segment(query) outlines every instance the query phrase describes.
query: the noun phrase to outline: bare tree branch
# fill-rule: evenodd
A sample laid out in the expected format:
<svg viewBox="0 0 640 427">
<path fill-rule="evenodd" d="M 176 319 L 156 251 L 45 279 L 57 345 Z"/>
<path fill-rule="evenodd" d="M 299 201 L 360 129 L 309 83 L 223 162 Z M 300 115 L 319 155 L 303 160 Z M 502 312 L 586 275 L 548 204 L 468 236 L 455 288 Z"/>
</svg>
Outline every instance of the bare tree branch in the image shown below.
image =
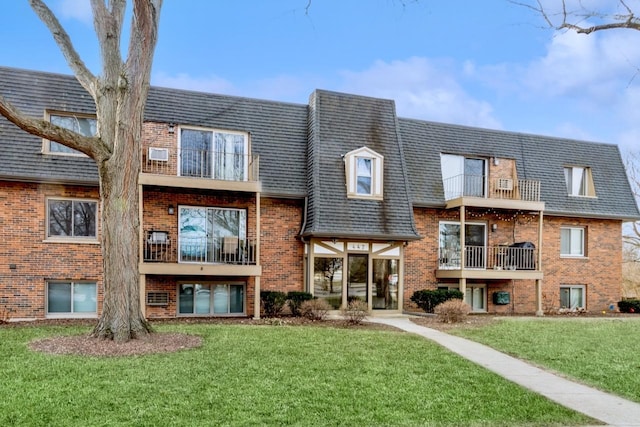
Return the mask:
<svg viewBox="0 0 640 427">
<path fill-rule="evenodd" d="M 83 153 L 96 160 L 109 159 L 110 153 L 98 137 L 87 137 L 64 128 L 55 125 L 46 120 L 33 118 L 25 115 L 17 109 L 2 96 L 0 94 L 0 114 L 19 127 L 29 133 L 40 137 L 59 142 Z"/>
<path fill-rule="evenodd" d="M 69 36 L 50 9 L 44 4 L 42 0 L 29 0 L 31 7 L 50 31 L 55 41 L 81 85 L 88 91 L 94 99 L 96 98 L 95 85 L 95 77 L 86 66 L 73 46 Z"/>
</svg>

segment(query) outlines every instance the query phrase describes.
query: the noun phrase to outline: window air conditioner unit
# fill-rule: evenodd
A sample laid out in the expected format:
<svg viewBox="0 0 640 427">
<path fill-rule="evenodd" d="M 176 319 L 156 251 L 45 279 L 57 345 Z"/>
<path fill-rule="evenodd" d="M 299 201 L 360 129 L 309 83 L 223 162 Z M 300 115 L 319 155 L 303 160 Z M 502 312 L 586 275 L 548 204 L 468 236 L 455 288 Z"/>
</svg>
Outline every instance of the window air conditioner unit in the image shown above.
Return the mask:
<svg viewBox="0 0 640 427">
<path fill-rule="evenodd" d="M 509 178 L 499 178 L 497 181 L 497 189 L 503 191 L 509 191 L 513 190 L 513 180 Z"/>
<path fill-rule="evenodd" d="M 149 147 L 148 152 L 148 158 L 149 160 L 158 161 L 162 161 L 164 162 L 168 161 L 169 155 L 168 150 L 167 148 L 163 148 Z"/>
<path fill-rule="evenodd" d="M 147 292 L 147 299 L 146 304 L 152 306 L 165 306 L 169 304 L 169 292 Z"/>
</svg>

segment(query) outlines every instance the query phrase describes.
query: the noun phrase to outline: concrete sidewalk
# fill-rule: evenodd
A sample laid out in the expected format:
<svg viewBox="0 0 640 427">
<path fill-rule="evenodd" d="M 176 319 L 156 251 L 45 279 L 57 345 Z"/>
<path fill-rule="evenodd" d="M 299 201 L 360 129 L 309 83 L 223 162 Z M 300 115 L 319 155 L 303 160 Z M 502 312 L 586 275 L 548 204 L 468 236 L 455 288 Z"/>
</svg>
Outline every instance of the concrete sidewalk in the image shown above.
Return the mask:
<svg viewBox="0 0 640 427">
<path fill-rule="evenodd" d="M 513 382 L 542 395 L 555 402 L 607 424 L 614 426 L 640 426 L 640 404 L 586 386 L 566 379 L 548 372 L 486 346 L 469 340 L 451 335 L 415 324 L 407 317 L 372 317 L 367 321 L 393 326 L 405 331 L 417 334 L 433 341 L 455 353 Z"/>
</svg>

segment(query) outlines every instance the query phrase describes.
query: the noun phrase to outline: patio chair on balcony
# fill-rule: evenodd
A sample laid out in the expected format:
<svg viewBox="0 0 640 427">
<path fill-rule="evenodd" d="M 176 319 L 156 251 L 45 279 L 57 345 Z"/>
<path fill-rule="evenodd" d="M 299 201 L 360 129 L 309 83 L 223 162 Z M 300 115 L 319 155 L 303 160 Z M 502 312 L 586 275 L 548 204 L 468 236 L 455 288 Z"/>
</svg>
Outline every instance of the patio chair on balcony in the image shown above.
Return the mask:
<svg viewBox="0 0 640 427">
<path fill-rule="evenodd" d="M 228 263 L 236 263 L 240 260 L 238 259 L 239 251 L 239 238 L 236 236 L 224 236 L 223 239 L 223 249 L 222 247 L 223 262 Z"/>
</svg>

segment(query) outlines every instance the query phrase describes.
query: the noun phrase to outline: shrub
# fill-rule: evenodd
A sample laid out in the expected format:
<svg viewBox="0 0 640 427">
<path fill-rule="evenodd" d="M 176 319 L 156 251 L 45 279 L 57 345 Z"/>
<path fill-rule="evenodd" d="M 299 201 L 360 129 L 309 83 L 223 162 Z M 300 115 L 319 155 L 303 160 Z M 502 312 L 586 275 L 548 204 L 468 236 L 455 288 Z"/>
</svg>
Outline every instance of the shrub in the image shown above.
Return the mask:
<svg viewBox="0 0 640 427">
<path fill-rule="evenodd" d="M 286 294 L 284 292 L 276 291 L 261 291 L 260 296 L 261 304 L 264 312 L 267 317 L 276 317 L 280 315 L 285 304 L 287 300 Z"/>
<path fill-rule="evenodd" d="M 288 305 L 293 316 L 301 316 L 300 308 L 303 302 L 313 299 L 313 297 L 310 293 L 306 292 L 295 291 L 291 291 L 287 293 Z"/>
<path fill-rule="evenodd" d="M 617 303 L 620 311 L 626 313 L 640 313 L 640 299 L 623 299 Z"/>
<path fill-rule="evenodd" d="M 323 299 L 319 299 L 315 299 L 307 300 L 302 303 L 300 309 L 301 315 L 311 320 L 323 320 L 326 318 L 331 307 L 328 302 Z"/>
<path fill-rule="evenodd" d="M 440 321 L 444 323 L 458 323 L 464 321 L 471 310 L 470 306 L 460 299 L 451 299 L 436 306 L 434 311 Z"/>
<path fill-rule="evenodd" d="M 439 290 L 423 290 L 415 291 L 411 298 L 412 301 L 427 313 L 433 313 L 435 307 L 444 302 L 453 299 L 463 299 L 462 291 L 456 290 L 437 289 Z"/>
<path fill-rule="evenodd" d="M 368 314 L 368 307 L 367 303 L 359 299 L 355 299 L 348 303 L 347 307 L 346 307 L 341 310 L 343 316 L 347 322 L 352 325 L 357 325 L 363 322 Z"/>
</svg>

